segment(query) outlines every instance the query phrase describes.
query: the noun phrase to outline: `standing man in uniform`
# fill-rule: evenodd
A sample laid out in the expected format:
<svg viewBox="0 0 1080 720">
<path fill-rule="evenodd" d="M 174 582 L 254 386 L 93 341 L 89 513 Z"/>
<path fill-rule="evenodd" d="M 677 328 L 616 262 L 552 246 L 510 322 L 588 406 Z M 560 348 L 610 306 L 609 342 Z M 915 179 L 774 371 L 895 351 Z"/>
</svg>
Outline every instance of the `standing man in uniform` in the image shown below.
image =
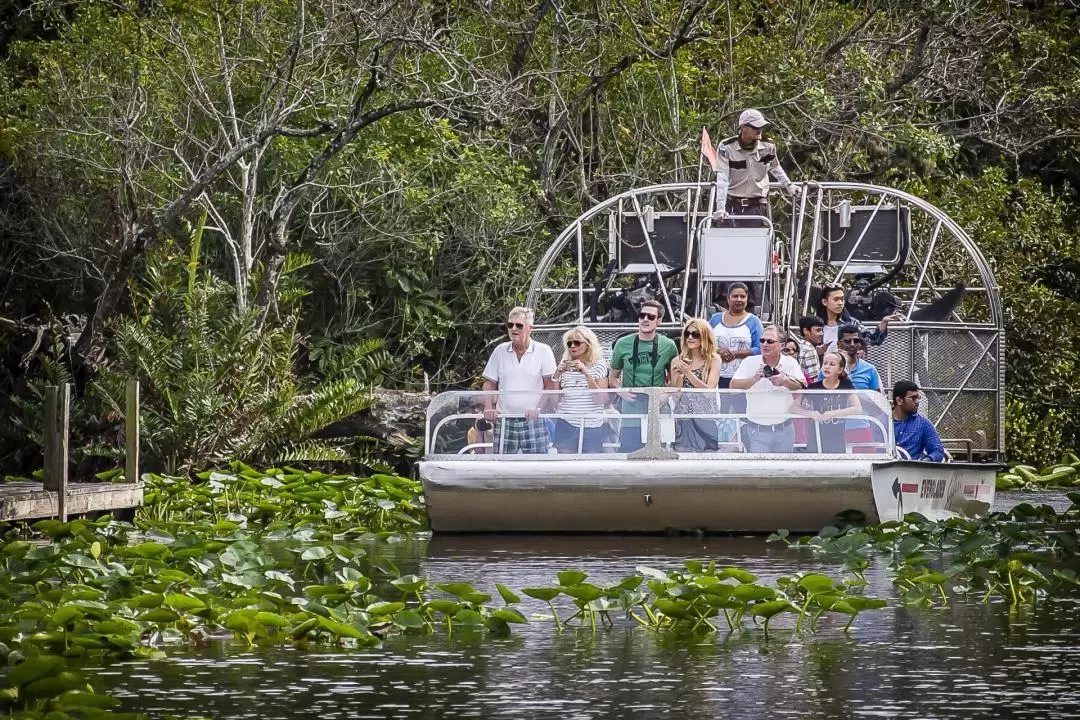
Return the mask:
<svg viewBox="0 0 1080 720">
<path fill-rule="evenodd" d="M 740 114 L 738 122 L 738 135 L 721 142 L 717 149 L 716 204 L 719 216 L 723 218 L 735 215 L 768 215 L 768 193 L 771 177 L 793 197 L 797 190 L 779 163 L 776 147 L 773 143 L 761 139 L 763 129 L 768 123 L 761 112 L 755 109 L 747 109 Z"/>
</svg>

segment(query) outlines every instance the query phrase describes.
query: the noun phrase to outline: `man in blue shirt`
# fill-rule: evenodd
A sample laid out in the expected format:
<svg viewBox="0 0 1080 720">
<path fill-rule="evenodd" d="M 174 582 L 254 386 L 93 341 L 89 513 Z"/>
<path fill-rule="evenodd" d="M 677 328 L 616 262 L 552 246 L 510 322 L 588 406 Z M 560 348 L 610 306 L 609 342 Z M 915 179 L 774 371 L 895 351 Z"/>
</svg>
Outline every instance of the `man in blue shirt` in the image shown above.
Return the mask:
<svg viewBox="0 0 1080 720">
<path fill-rule="evenodd" d="M 921 398 L 919 388 L 915 383 L 908 381 L 899 381 L 894 385 L 892 393 L 893 405 L 893 420 L 896 444 L 907 452 L 912 459 L 934 462 L 942 462 L 944 458 L 944 449 L 937 431 L 927 417 L 918 414 L 918 406 Z"/>
</svg>

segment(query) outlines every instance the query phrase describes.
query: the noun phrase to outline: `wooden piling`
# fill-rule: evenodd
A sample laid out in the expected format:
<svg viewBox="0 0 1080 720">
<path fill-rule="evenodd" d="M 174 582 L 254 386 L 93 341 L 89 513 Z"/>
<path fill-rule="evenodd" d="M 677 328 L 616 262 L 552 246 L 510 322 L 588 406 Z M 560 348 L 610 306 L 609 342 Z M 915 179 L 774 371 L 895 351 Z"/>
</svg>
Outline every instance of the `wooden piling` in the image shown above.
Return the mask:
<svg viewBox="0 0 1080 720">
<path fill-rule="evenodd" d="M 125 425 L 125 482 L 134 483 L 139 480 L 140 415 L 140 388 L 138 380 L 128 379 L 126 387 Z"/>
<path fill-rule="evenodd" d="M 43 437 L 44 455 L 44 477 L 43 486 L 45 490 L 56 493 L 57 501 L 57 514 L 60 520 L 67 521 L 67 496 L 71 384 L 67 383 L 62 386 L 45 386 L 45 425 Z"/>
</svg>

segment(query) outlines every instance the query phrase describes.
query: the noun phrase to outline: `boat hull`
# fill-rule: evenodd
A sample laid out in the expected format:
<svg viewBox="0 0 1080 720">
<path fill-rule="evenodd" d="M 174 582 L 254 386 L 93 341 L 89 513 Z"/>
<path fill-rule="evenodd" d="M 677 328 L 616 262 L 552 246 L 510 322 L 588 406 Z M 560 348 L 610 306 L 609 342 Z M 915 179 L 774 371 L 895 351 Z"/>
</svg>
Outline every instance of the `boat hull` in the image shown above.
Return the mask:
<svg viewBox="0 0 1080 720">
<path fill-rule="evenodd" d="M 946 465 L 875 462 L 855 459 L 775 460 L 752 459 L 736 460 L 697 459 L 621 461 L 583 459 L 571 461 L 483 459 L 426 460 L 419 465 L 431 527 L 436 532 L 601 532 L 616 533 L 684 531 L 764 533 L 784 528 L 792 532 L 814 532 L 839 520 L 874 522 L 896 518 L 897 510 L 927 514 L 987 510 L 993 499 L 993 467 L 973 466 L 961 471 Z M 901 488 L 900 503 L 892 495 L 894 480 Z M 966 498 L 962 492 L 976 487 L 979 491 Z M 934 490 L 927 498 L 923 482 Z"/>
</svg>

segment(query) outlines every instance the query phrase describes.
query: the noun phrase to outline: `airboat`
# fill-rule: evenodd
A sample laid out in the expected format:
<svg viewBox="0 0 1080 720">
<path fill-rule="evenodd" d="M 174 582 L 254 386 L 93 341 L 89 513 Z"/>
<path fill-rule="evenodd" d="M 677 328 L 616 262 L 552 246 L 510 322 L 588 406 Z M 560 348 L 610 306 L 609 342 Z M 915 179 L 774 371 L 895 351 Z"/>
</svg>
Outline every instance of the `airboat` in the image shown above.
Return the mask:
<svg viewBox="0 0 1080 720">
<path fill-rule="evenodd" d="M 764 322 L 795 328 L 801 315 L 815 313 L 821 286 L 840 282 L 848 289 L 847 310 L 865 324 L 899 312 L 884 342 L 867 350 L 887 389 L 900 379 L 917 382 L 924 397 L 921 410 L 937 427 L 949 456 L 944 464 L 912 461 L 895 444 L 885 396 L 862 392 L 860 419 L 874 428 L 875 442 L 840 453 L 823 454 L 809 441 L 785 454 L 750 454 L 740 439 L 738 414 L 714 412 L 696 419 L 715 422 L 721 439 L 715 452 L 679 452 L 673 448 L 670 425 L 688 417 L 672 412 L 671 389 L 648 389 L 649 405 L 639 416 L 644 447 L 631 453 L 620 453 L 617 441 L 605 443 L 605 453 L 503 454 L 470 431 L 480 416 L 480 393 L 450 391 L 434 396 L 428 408 L 424 459 L 418 464 L 432 529 L 437 532 L 728 532 L 815 531 L 836 521 L 881 523 L 914 511 L 932 518 L 986 513 L 994 501 L 994 480 L 1004 448 L 1004 331 L 999 290 L 988 262 L 966 232 L 942 210 L 907 192 L 875 185 L 843 182 L 804 182 L 792 201 L 774 194 L 769 215 L 725 223 L 715 218 L 712 183 L 696 182 L 657 185 L 630 190 L 597 204 L 571 223 L 550 245 L 533 274 L 526 301 L 538 318 L 532 336 L 560 353 L 564 331 L 585 324 L 597 334 L 606 355 L 617 337 L 636 332 L 636 307 L 650 298 L 667 308 L 661 330 L 677 338 L 686 317 L 710 317 L 727 283 L 737 280 L 751 285 L 754 311 Z M 602 421 L 613 428 L 629 417 L 610 410 Z"/>
</svg>

